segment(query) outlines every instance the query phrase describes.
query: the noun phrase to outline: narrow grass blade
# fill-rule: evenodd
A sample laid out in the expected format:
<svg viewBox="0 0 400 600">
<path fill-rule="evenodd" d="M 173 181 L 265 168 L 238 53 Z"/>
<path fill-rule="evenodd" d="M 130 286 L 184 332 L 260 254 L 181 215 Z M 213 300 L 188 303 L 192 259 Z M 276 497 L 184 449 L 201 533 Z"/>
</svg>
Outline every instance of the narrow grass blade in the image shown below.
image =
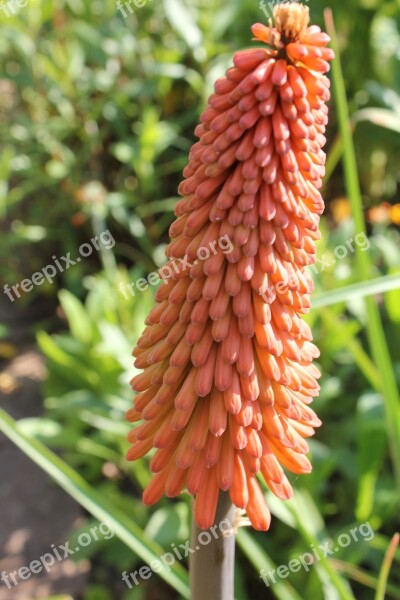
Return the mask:
<svg viewBox="0 0 400 600">
<path fill-rule="evenodd" d="M 396 533 L 393 537 L 384 558 L 379 577 L 375 596 L 375 600 L 385 600 L 385 596 L 387 584 L 388 579 L 390 570 L 394 557 L 395 553 L 400 541 L 400 534 Z"/>
<path fill-rule="evenodd" d="M 391 275 L 387 275 L 353 284 L 329 291 L 313 295 L 312 300 L 312 307 L 313 309 L 336 304 L 342 302 L 346 302 L 355 298 L 361 298 L 400 288 L 400 273 Z"/>
<path fill-rule="evenodd" d="M 336 559 L 331 559 L 331 562 L 338 571 L 345 573 L 353 580 L 373 590 L 377 590 L 378 579 L 374 576 L 359 568 L 352 564 Z M 396 586 L 387 585 L 386 589 L 387 595 L 396 600 L 400 600 L 400 590 L 395 587 Z"/>
</svg>

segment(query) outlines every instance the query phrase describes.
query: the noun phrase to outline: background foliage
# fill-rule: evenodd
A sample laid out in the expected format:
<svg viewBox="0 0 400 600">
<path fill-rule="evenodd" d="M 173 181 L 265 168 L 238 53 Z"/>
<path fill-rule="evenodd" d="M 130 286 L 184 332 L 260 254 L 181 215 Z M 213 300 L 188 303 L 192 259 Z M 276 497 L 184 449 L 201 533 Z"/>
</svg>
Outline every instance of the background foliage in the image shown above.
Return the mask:
<svg viewBox="0 0 400 600">
<path fill-rule="evenodd" d="M 187 540 L 189 529 L 189 499 L 184 497 L 145 509 L 139 497 L 149 478 L 147 458 L 130 465 L 123 458 L 126 450 L 124 413 L 132 401 L 128 383 L 133 374 L 130 353 L 152 304 L 153 290 L 123 297 L 118 285 L 134 281 L 161 265 L 181 173 L 194 137 L 193 130 L 215 80 L 230 64 L 233 51 L 251 44 L 250 24 L 266 20 L 255 1 L 245 0 L 163 0 L 150 0 L 125 20 L 112 0 L 31 0 L 11 18 L 0 12 L 0 212 L 2 221 L 0 278 L 12 285 L 50 263 L 53 255 L 77 254 L 78 246 L 108 227 L 117 243 L 113 249 L 94 254 L 59 276 L 56 284 L 38 287 L 14 304 L 18 311 L 52 298 L 59 303 L 58 315 L 33 325 L 48 367 L 43 418 L 19 420 L 18 430 L 3 417 L 2 427 L 19 445 L 27 434 L 61 453 L 63 460 L 96 490 L 95 506 L 105 503 L 127 519 L 120 538 L 89 546 L 87 554 L 99 568 L 92 571 L 90 590 L 82 591 L 83 600 L 156 598 L 173 598 L 186 591 L 176 581 L 187 581 L 183 570 L 167 585 L 155 576 L 139 588 L 129 592 L 120 581 L 121 570 L 132 571 L 145 562 L 144 548 L 152 548 L 151 539 L 164 548 Z M 353 252 L 315 274 L 316 293 L 325 294 L 349 284 L 356 284 L 347 302 L 317 304 L 308 317 L 321 351 L 322 391 L 314 407 L 325 424 L 310 443 L 314 473 L 295 478 L 296 498 L 286 504 L 268 497 L 275 518 L 268 534 L 241 532 L 236 567 L 236 599 L 251 598 L 373 599 L 383 557 L 398 523 L 400 493 L 392 469 L 400 446 L 390 437 L 387 418 L 397 399 L 381 386 L 385 371 L 400 376 L 400 289 L 375 295 L 389 346 L 390 360 L 377 365 L 368 341 L 372 321 L 357 286 L 365 276 Z M 399 0 L 331 0 L 335 19 L 369 241 L 367 275 L 371 278 L 400 273 L 400 206 L 399 202 L 400 106 Z M 327 147 L 328 159 L 324 193 L 327 205 L 319 253 L 334 259 L 333 248 L 354 236 L 354 204 L 343 169 L 350 154 L 337 120 L 340 97 L 333 95 Z M 336 537 L 368 519 L 376 534 L 373 540 L 341 548 L 334 558 L 307 572 L 301 571 L 267 589 L 259 578 L 258 569 L 286 563 L 318 541 Z M 396 553 L 386 597 L 400 599 L 400 552 Z M 323 26 L 324 1 L 310 0 L 312 21 Z M 39 443 L 36 460 L 45 468 L 55 460 Z M 87 500 L 89 492 L 77 483 L 86 509 L 101 519 Z"/>
</svg>

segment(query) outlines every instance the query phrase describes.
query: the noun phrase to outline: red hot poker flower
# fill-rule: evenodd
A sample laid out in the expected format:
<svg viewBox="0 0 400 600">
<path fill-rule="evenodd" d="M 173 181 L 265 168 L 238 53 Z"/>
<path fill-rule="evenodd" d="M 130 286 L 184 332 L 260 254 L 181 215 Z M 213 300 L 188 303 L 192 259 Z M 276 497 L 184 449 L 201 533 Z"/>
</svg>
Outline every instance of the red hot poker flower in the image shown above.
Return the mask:
<svg viewBox="0 0 400 600">
<path fill-rule="evenodd" d="M 156 503 L 163 494 L 171 498 L 186 490 L 195 497 L 195 516 L 198 527 L 207 528 L 213 524 L 220 489 L 229 492 L 233 504 L 245 510 L 254 528 L 267 531 L 271 517 L 257 478 L 261 475 L 273 493 L 283 500 L 292 496 L 292 489 L 282 467 L 298 474 L 311 471 L 306 440 L 321 423 L 309 405 L 318 392 L 319 370 L 311 363 L 318 355 L 310 330 L 300 316 L 309 310 L 312 281 L 306 267 L 315 261 L 315 242 L 319 237 L 318 224 L 324 205 L 319 190 L 324 172 L 324 138 L 330 82 L 324 75 L 334 54 L 325 47 L 330 38 L 316 26 L 308 26 L 308 7 L 292 3 L 274 7 L 274 26 L 253 25 L 254 38 L 270 46 L 237 52 L 225 77 L 218 80 L 195 133 L 200 140 L 193 145 L 179 190 L 182 198 L 175 207 L 176 219 L 169 230 L 172 240 L 166 251 L 170 278 L 161 284 L 156 294 L 156 305 L 147 318 L 145 329 L 134 350 L 135 366 L 144 371 L 131 381 L 137 395 L 127 417 L 130 422 L 143 421 L 127 436 L 132 445 L 126 457 L 133 461 L 155 448 L 150 464 L 154 477 L 142 496 L 146 504 Z"/>
</svg>

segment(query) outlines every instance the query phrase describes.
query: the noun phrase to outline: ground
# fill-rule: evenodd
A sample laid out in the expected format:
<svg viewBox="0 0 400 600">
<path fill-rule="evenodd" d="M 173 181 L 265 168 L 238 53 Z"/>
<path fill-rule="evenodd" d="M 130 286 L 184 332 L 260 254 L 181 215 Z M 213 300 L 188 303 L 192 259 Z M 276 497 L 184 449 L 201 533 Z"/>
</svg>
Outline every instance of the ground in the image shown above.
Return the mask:
<svg viewBox="0 0 400 600">
<path fill-rule="evenodd" d="M 49 477 L 13 444 L 0 433 L 0 503 L 1 511 L 0 544 L 0 573 L 4 571 L 8 574 L 36 560 L 51 549 L 51 544 L 57 545 L 65 543 L 69 539 L 72 530 L 83 524 L 85 518 L 79 505 L 51 481 Z M 29 319 L 15 319 L 15 309 L 3 305 L 0 309 L 0 320 L 7 324 L 10 331 L 7 343 L 0 344 L 0 353 L 2 357 L 0 373 L 0 406 L 16 419 L 38 416 L 42 411 L 41 382 L 45 373 L 42 358 L 27 334 Z M 10 577 L 11 589 L 8 589 L 4 581 L 0 581 L 0 600 L 31 600 L 59 594 L 69 594 L 74 598 L 85 588 L 89 566 L 84 560 L 77 564 L 68 559 L 56 561 L 49 572 L 33 574 L 24 582 L 17 577 L 18 586 L 14 586 Z M 4 361 L 6 356 L 15 353 L 15 357 Z"/>
</svg>

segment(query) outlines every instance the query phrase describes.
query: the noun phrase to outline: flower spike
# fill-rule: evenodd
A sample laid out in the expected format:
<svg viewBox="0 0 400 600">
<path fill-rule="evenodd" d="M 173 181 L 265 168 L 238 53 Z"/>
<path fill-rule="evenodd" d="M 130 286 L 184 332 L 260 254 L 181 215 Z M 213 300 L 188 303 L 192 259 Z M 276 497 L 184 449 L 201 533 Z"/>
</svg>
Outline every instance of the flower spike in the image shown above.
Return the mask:
<svg viewBox="0 0 400 600">
<path fill-rule="evenodd" d="M 318 355 L 309 327 L 300 317 L 309 310 L 313 283 L 306 267 L 315 261 L 315 242 L 319 237 L 318 223 L 325 205 L 319 192 L 326 162 L 323 150 L 330 82 L 324 75 L 334 54 L 326 46 L 330 38 L 316 26 L 309 26 L 309 8 L 297 3 L 275 5 L 272 24 L 253 24 L 252 34 L 263 46 L 237 52 L 225 76 L 219 79 L 195 130 L 198 140 L 192 147 L 179 191 L 182 198 L 175 207 L 176 221 L 170 226 L 171 241 L 165 252 L 170 261 L 159 271 L 163 280 L 156 294 L 156 305 L 147 317 L 145 329 L 134 351 L 136 367 L 144 371 L 131 381 L 137 395 L 126 419 L 138 423 L 129 435 L 128 460 L 135 460 L 155 448 L 150 464 L 154 477 L 142 496 L 146 505 L 159 501 L 164 494 L 171 498 L 186 490 L 195 497 L 195 516 L 198 526 L 205 529 L 213 524 L 220 490 L 228 491 L 234 504 L 245 511 L 254 528 L 267 531 L 271 517 L 258 481 L 261 476 L 273 493 L 283 500 L 291 497 L 293 491 L 283 469 L 299 474 L 311 472 L 306 440 L 321 423 L 309 405 L 318 393 L 319 370 L 311 363 Z"/>
</svg>

